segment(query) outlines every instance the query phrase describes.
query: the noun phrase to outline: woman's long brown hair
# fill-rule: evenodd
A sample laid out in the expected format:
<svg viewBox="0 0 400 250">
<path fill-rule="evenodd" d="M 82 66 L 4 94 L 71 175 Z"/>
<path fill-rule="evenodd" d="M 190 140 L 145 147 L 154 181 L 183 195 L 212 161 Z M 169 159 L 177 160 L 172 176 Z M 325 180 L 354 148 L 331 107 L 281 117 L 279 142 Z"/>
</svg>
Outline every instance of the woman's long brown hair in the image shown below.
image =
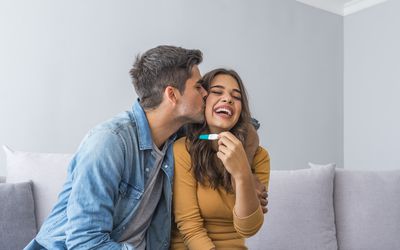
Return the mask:
<svg viewBox="0 0 400 250">
<path fill-rule="evenodd" d="M 198 138 L 200 134 L 205 134 L 210 133 L 206 119 L 203 124 L 192 124 L 187 127 L 187 131 L 186 146 L 191 157 L 191 168 L 193 168 L 195 177 L 198 182 L 205 186 L 209 186 L 214 189 L 222 187 L 229 193 L 233 193 L 233 189 L 230 174 L 224 167 L 221 160 L 217 156 L 215 151 L 212 147 L 211 141 L 201 140 Z M 241 100 L 242 108 L 240 116 L 236 124 L 230 131 L 233 134 L 244 144 L 247 136 L 247 127 L 250 121 L 250 112 L 246 90 L 240 77 L 235 71 L 221 68 L 208 72 L 201 80 L 203 87 L 208 91 L 211 83 L 216 76 L 222 74 L 231 76 L 237 81 L 241 94 Z"/>
</svg>

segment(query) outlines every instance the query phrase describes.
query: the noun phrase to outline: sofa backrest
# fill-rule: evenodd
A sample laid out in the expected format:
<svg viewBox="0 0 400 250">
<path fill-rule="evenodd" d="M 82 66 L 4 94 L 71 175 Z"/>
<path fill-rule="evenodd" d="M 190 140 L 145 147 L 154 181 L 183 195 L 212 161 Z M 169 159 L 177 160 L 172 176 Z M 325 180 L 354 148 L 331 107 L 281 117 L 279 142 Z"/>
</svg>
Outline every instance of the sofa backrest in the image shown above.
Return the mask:
<svg viewBox="0 0 400 250">
<path fill-rule="evenodd" d="M 272 170 L 270 175 L 269 198 L 269 211 L 265 216 L 264 225 L 256 235 L 247 240 L 247 244 L 250 250 L 281 249 L 311 250 L 316 249 L 339 249 L 343 250 L 360 249 L 376 250 L 387 249 L 400 249 L 400 193 L 400 170 L 388 171 L 356 171 L 336 169 L 331 164 L 324 166 L 315 166 L 309 169 L 291 170 L 284 171 Z M 15 151 L 5 146 L 8 173 L 7 182 L 22 182 L 32 180 L 33 184 L 33 194 L 35 201 L 36 220 L 39 227 L 50 212 L 65 181 L 68 164 L 72 158 L 72 154 L 53 154 L 35 153 Z"/>
<path fill-rule="evenodd" d="M 337 169 L 335 177 L 334 202 L 337 234 L 339 249 L 366 249 L 370 250 L 393 249 L 400 249 L 400 170 L 387 171 L 361 171 Z"/>
<path fill-rule="evenodd" d="M 32 187 L 35 204 L 35 211 L 37 227 L 39 229 L 45 219 L 49 214 L 57 199 L 58 195 L 62 188 L 62 186 L 66 179 L 67 173 L 67 168 L 72 156 L 71 154 L 34 153 L 30 152 L 15 151 L 4 145 L 3 147 L 6 154 L 7 164 L 7 177 L 6 181 L 9 183 L 14 183 L 28 181 L 32 181 Z"/>
<path fill-rule="evenodd" d="M 252 250 L 277 249 L 316 250 L 337 250 L 337 243 L 334 218 L 333 196 L 334 166 L 332 164 L 318 168 L 294 170 L 273 170 L 270 175 L 268 212 L 265 216 L 264 224 L 258 233 L 246 241 L 247 246 Z"/>
<path fill-rule="evenodd" d="M 337 240 L 337 249 L 343 250 L 364 249 L 372 250 L 393 249 L 400 249 L 400 170 L 386 171 L 360 171 L 336 169 L 333 183 L 326 176 L 310 172 L 313 177 L 305 176 L 303 170 L 285 171 L 271 171 L 269 192 L 269 211 L 265 216 L 264 225 L 256 235 L 247 240 L 248 247 L 252 250 L 277 249 L 294 249 L 298 250 L 321 249 L 336 249 L 332 239 Z M 334 215 L 322 217 L 327 208 L 323 209 L 323 204 L 334 207 Z M 328 189 L 333 184 L 333 193 L 329 195 Z M 337 228 L 335 237 L 332 227 Z M 310 230 L 310 226 L 317 231 Z M 314 165 L 313 170 L 319 167 Z"/>
<path fill-rule="evenodd" d="M 1 183 L 0 186 L 0 249 L 8 250 L 9 249 L 23 249 L 32 239 L 36 234 L 36 226 L 34 212 L 34 204 L 31 186 L 31 182 L 23 182 L 19 183 Z"/>
</svg>

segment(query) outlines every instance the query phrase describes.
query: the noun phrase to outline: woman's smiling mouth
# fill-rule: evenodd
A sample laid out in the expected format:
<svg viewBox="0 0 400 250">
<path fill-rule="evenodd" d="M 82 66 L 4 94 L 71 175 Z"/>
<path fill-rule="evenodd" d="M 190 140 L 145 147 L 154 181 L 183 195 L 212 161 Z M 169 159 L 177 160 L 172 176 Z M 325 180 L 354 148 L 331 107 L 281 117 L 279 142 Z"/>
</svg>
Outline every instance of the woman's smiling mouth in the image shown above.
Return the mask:
<svg viewBox="0 0 400 250">
<path fill-rule="evenodd" d="M 217 107 L 214 110 L 214 114 L 215 112 L 218 116 L 227 117 L 231 117 L 234 113 L 233 109 L 232 108 L 232 107 L 225 105 Z"/>
</svg>

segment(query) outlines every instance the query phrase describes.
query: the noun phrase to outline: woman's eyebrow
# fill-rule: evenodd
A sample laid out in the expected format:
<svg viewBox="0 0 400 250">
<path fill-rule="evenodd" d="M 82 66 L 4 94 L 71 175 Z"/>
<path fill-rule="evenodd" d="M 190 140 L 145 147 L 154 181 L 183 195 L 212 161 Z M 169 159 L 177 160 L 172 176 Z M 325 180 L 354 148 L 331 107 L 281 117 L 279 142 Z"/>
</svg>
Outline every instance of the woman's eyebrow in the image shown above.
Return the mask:
<svg viewBox="0 0 400 250">
<path fill-rule="evenodd" d="M 214 85 L 209 87 L 211 88 L 209 89 L 214 88 L 218 88 L 225 89 L 225 87 L 221 85 Z"/>
</svg>

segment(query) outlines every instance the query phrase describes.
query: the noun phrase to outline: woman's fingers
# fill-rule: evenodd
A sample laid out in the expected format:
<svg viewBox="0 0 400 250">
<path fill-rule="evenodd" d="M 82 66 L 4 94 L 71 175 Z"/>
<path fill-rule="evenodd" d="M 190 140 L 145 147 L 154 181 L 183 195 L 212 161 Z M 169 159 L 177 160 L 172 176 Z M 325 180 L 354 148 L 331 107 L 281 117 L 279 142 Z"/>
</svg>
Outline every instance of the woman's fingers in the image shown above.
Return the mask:
<svg viewBox="0 0 400 250">
<path fill-rule="evenodd" d="M 233 148 L 235 147 L 235 143 L 229 138 L 225 136 L 220 134 L 219 136 L 220 136 L 219 140 L 218 141 L 218 145 L 224 145 L 228 147 Z"/>
<path fill-rule="evenodd" d="M 224 137 L 228 139 L 233 143 L 236 144 L 240 142 L 235 135 L 228 131 L 226 132 L 222 132 L 219 134 L 220 138 Z"/>
<path fill-rule="evenodd" d="M 218 151 L 219 151 L 225 154 L 230 150 L 226 145 L 222 144 L 218 146 Z"/>
<path fill-rule="evenodd" d="M 242 145 L 241 141 L 234 135 L 230 132 L 221 132 L 220 134 L 219 132 L 219 137 L 218 144 L 224 144 L 229 147 L 232 148 L 237 147 L 241 145 Z"/>
<path fill-rule="evenodd" d="M 218 151 L 217 153 L 217 157 L 223 162 L 227 159 L 226 158 L 225 154 L 221 153 L 223 152 Z"/>
<path fill-rule="evenodd" d="M 241 151 L 245 152 L 244 151 L 241 143 L 239 140 L 235 141 L 233 141 L 225 135 L 233 136 L 230 132 L 222 132 L 226 134 L 224 135 L 221 135 L 220 133 L 220 138 L 218 141 L 218 146 L 222 148 L 223 149 L 227 149 L 223 151 L 225 154 L 229 154 L 227 153 L 230 152 L 229 155 L 234 155 L 238 156 L 241 155 Z"/>
</svg>

